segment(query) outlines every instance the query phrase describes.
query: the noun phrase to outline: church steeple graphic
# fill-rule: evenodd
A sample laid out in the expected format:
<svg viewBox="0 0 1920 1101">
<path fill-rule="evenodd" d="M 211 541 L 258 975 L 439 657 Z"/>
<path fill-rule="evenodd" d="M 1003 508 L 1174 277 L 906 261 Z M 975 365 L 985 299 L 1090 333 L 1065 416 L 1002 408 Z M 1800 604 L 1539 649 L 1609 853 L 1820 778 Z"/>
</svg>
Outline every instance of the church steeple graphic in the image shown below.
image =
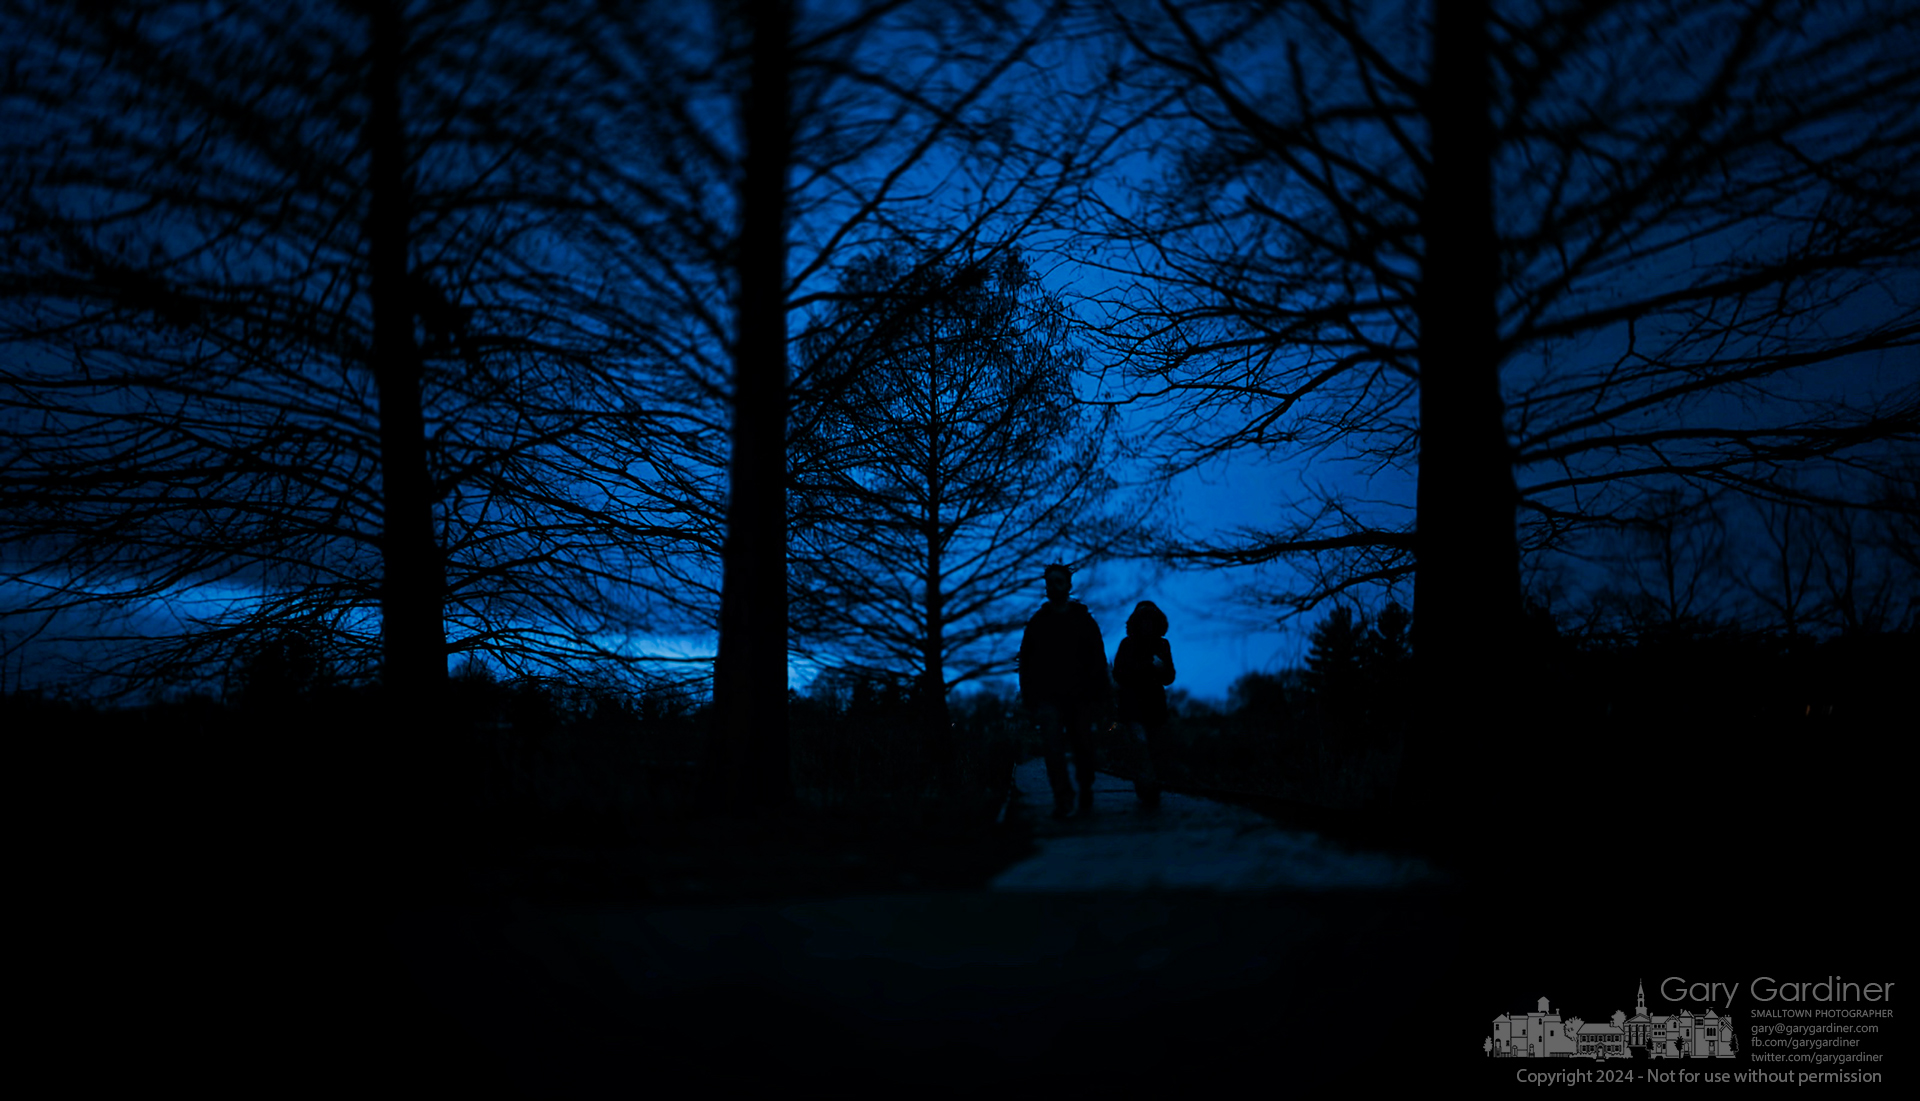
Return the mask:
<svg viewBox="0 0 1920 1101">
<path fill-rule="evenodd" d="M 1645 1005 L 1644 986 L 1644 980 L 1642 979 L 1637 993 L 1636 1010 L 1636 1014 L 1644 1017 L 1648 1013 Z"/>
</svg>

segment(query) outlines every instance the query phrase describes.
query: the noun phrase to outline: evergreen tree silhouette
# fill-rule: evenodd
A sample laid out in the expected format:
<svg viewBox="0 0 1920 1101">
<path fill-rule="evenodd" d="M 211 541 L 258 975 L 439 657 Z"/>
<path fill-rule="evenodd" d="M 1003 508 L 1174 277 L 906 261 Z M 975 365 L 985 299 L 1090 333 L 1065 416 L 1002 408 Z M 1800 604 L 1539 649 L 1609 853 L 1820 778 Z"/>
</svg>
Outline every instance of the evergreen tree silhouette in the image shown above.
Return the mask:
<svg viewBox="0 0 1920 1101">
<path fill-rule="evenodd" d="M 1404 722 L 1408 712 L 1407 696 L 1411 689 L 1412 651 L 1410 642 L 1411 616 L 1399 602 L 1390 602 L 1373 621 L 1365 637 L 1362 659 L 1364 668 L 1366 720 L 1366 739 L 1370 745 L 1380 745 L 1404 731 Z"/>
<path fill-rule="evenodd" d="M 1346 742 L 1355 737 L 1364 719 L 1364 659 L 1367 649 L 1367 625 L 1364 617 L 1357 618 L 1351 608 L 1342 606 L 1334 608 L 1315 628 L 1311 636 L 1308 658 L 1308 685 L 1318 704 L 1325 734 L 1337 742 Z"/>
</svg>

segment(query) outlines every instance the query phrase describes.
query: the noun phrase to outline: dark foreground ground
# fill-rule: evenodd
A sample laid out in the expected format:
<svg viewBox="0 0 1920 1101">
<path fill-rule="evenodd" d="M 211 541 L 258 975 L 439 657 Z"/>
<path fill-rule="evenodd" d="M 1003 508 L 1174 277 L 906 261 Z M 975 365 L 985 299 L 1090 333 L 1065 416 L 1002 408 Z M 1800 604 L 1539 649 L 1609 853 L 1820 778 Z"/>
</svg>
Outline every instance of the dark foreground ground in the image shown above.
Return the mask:
<svg viewBox="0 0 1920 1101">
<path fill-rule="evenodd" d="M 458 1096 L 607 1097 L 739 1087 L 862 1095 L 1054 1088 L 1220 1093 L 1313 1086 L 1515 1089 L 1515 1061 L 1486 1060 L 1479 1049 L 1495 1014 L 1529 1010 L 1544 995 L 1564 1014 L 1599 1019 L 1632 1007 L 1635 984 L 1842 976 L 1890 981 L 1896 874 L 1876 878 L 1846 851 L 1759 868 L 1654 868 L 1606 855 L 1495 874 L 1300 831 L 1218 803 L 1136 829 L 1125 784 L 1103 781 L 1104 815 L 1091 823 L 1009 822 L 1030 839 L 1025 854 L 971 886 L 877 888 L 772 898 L 753 888 L 705 902 L 686 892 L 653 899 L 519 889 L 461 898 L 375 897 L 313 888 L 230 896 L 211 908 L 191 884 L 126 893 L 111 908 L 82 915 L 114 971 L 85 982 L 67 1019 L 92 1038 L 77 1076 L 196 1081 L 211 1092 L 272 1093 L 292 1084 Z M 1143 883 L 1140 868 L 1156 860 L 1170 875 Z"/>
<path fill-rule="evenodd" d="M 319 1083 L 337 1091 L 476 1096 L 628 1096 L 742 1085 L 858 1095 L 1063 1087 L 1221 1092 L 1313 1086 L 1515 1089 L 1514 1062 L 1485 1059 L 1481 1046 L 1497 1013 L 1525 1013 L 1544 995 L 1562 1014 L 1606 1021 L 1645 981 L 1654 1013 L 1711 1004 L 1657 1000 L 1664 981 L 1889 980 L 1907 865 L 1899 845 L 1907 772 L 1889 738 L 1831 744 L 1758 742 L 1729 730 L 1703 730 L 1697 745 L 1557 746 L 1551 784 L 1483 785 L 1478 800 L 1438 800 L 1416 814 L 1341 814 L 1245 796 L 1170 795 L 1158 815 L 1142 815 L 1126 782 L 1103 777 L 1097 817 L 1058 825 L 1045 818 L 1037 762 L 1019 770 L 1021 797 L 992 832 L 887 836 L 794 823 L 698 826 L 624 852 L 558 846 L 473 860 L 372 834 L 348 842 L 315 815 L 352 819 L 351 809 L 274 804 L 271 785 L 240 767 L 191 786 L 154 784 L 135 815 L 89 816 L 77 785 L 29 768 L 15 782 L 77 794 L 29 821 L 22 866 L 31 921 L 19 941 L 32 974 L 30 1050 L 51 1054 L 72 1086 L 191 1083 L 200 1093 L 262 1095 Z M 1717 1008 L 1751 1026 L 1752 994 Z"/>
<path fill-rule="evenodd" d="M 344 1025 L 371 1059 L 411 1068 L 423 1087 L 461 1074 L 468 1089 L 502 1088 L 533 1096 L 627 1096 L 682 1073 L 714 1086 L 732 1083 L 855 1091 L 1021 1089 L 1051 1078 L 1064 1086 L 1232 1085 L 1252 1076 L 1303 1083 L 1371 1067 L 1376 1078 L 1414 1056 L 1423 1008 L 1436 1004 L 1465 932 L 1459 884 L 1420 858 L 1359 851 L 1278 825 L 1252 811 L 1170 794 L 1156 814 L 1142 814 L 1128 784 L 1103 776 L 1096 817 L 1062 824 L 1030 814 L 1046 791 L 1038 761 L 1022 767 L 1007 826 L 1029 840 L 1022 853 L 976 885 L 805 898 L 535 903 L 519 898 L 361 914 L 364 933 L 380 946 L 367 983 L 385 992 Z"/>
</svg>

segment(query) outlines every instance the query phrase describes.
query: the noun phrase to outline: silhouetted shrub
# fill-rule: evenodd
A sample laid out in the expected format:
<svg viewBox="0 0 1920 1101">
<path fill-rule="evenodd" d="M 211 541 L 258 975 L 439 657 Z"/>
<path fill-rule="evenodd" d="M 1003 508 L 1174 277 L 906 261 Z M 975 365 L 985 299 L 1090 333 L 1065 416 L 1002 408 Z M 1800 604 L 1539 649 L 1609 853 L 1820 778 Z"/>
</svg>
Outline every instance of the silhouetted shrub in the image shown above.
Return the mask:
<svg viewBox="0 0 1920 1101">
<path fill-rule="evenodd" d="M 1250 673 L 1233 683 L 1224 708 L 1195 698 L 1180 689 L 1168 692 L 1170 717 L 1164 754 L 1155 763 L 1169 783 L 1252 793 L 1319 805 L 1356 809 L 1389 799 L 1401 752 L 1397 731 L 1384 730 L 1372 741 L 1329 729 L 1307 671 L 1291 670 L 1276 674 Z M 1104 732 L 1101 745 L 1103 759 L 1126 776 L 1136 766 L 1136 751 L 1119 732 Z M 1354 672 L 1359 677 L 1363 668 L 1356 657 Z"/>
<path fill-rule="evenodd" d="M 227 700 L 237 706 L 255 712 L 298 708 L 317 693 L 333 685 L 336 680 L 333 668 L 319 644 L 307 633 L 289 630 L 246 645 L 239 653 L 239 661 L 228 679 Z"/>
<path fill-rule="evenodd" d="M 468 665 L 450 680 L 448 710 L 462 789 L 456 795 L 480 834 L 492 842 L 546 844 L 604 844 L 628 842 L 649 824 L 683 818 L 694 812 L 702 714 L 678 696 L 665 690 L 634 695 L 606 685 L 577 685 L 550 679 L 497 680 L 482 668 Z"/>
<path fill-rule="evenodd" d="M 990 814 L 1010 778 L 1020 736 L 1017 707 L 993 692 L 950 700 L 953 729 L 951 772 L 941 769 L 938 748 L 928 744 L 919 683 L 907 675 L 840 673 L 817 684 L 807 695 L 790 694 L 788 713 L 796 789 L 804 805 L 841 816 L 862 815 L 879 820 L 896 819 L 910 825 L 962 825 Z"/>
</svg>

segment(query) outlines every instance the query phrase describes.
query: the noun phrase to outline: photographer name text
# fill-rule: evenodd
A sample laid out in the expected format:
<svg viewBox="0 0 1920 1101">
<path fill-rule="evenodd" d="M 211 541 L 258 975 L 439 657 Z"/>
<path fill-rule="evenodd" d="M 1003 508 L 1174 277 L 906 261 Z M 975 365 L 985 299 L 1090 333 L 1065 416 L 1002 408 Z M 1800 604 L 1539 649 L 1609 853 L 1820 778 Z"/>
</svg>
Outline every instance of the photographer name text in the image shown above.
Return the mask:
<svg viewBox="0 0 1920 1101">
<path fill-rule="evenodd" d="M 1894 982 L 1849 982 L 1838 975 L 1812 981 L 1781 981 L 1769 976 L 1759 976 L 1747 985 L 1751 1000 L 1762 1003 L 1787 1002 L 1890 1002 Z M 1732 1006 L 1742 986 L 1738 981 L 1732 983 L 1700 981 L 1690 982 L 1681 976 L 1670 976 L 1660 983 L 1660 994 L 1670 1002 L 1693 1001 Z"/>
</svg>

